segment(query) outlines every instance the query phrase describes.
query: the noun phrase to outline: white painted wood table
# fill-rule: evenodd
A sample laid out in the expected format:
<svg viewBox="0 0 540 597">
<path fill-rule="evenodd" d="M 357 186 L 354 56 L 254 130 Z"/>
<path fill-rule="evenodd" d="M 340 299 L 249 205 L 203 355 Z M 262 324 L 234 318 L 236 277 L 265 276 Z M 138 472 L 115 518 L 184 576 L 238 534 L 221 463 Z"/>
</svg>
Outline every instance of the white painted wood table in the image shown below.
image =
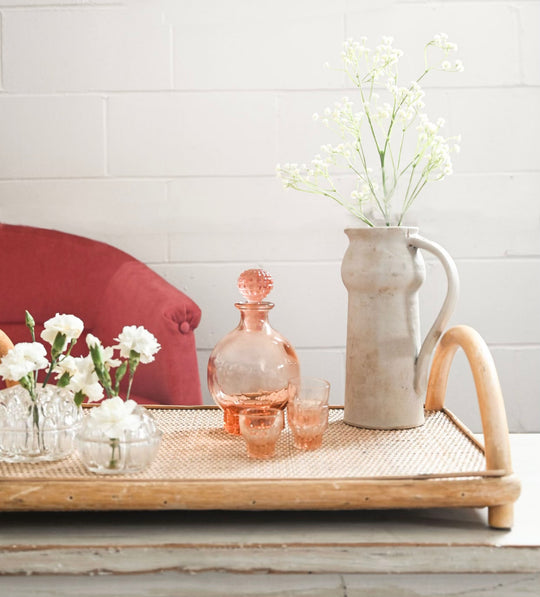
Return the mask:
<svg viewBox="0 0 540 597">
<path fill-rule="evenodd" d="M 492 530 L 486 525 L 486 509 L 448 509 L 318 512 L 221 512 L 209 511 L 0 513 L 0 596 L 129 596 L 261 596 L 265 595 L 340 596 L 437 596 L 447 595 L 488 596 L 540 595 L 540 477 L 538 470 L 540 435 L 511 435 L 514 468 L 522 483 L 522 494 L 515 506 L 515 522 L 511 531 Z"/>
</svg>

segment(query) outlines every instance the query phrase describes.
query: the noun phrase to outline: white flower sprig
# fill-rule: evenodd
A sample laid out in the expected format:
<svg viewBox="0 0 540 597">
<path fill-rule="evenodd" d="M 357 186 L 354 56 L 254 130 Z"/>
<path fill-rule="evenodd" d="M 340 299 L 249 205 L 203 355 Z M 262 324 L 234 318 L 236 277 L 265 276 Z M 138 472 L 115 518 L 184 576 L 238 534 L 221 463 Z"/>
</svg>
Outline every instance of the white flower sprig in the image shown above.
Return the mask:
<svg viewBox="0 0 540 597">
<path fill-rule="evenodd" d="M 92 334 L 88 334 L 86 340 L 90 352 L 89 359 L 92 368 L 89 386 L 80 391 L 86 391 L 93 386 L 94 376 L 103 389 L 107 397 L 98 407 L 91 410 L 88 421 L 92 428 L 98 430 L 109 438 L 111 453 L 108 468 L 115 469 L 120 461 L 122 445 L 121 440 L 125 433 L 138 430 L 143 421 L 136 411 L 137 403 L 129 398 L 135 373 L 139 363 L 149 363 L 155 360 L 155 355 L 161 348 L 155 337 L 142 326 L 125 326 L 115 340 L 119 343 L 113 347 L 103 347 L 100 340 Z M 125 400 L 118 396 L 120 384 L 127 372 L 129 376 L 129 382 Z M 121 359 L 114 359 L 114 353 L 118 349 Z"/>
<path fill-rule="evenodd" d="M 94 408 L 90 411 L 90 415 L 93 425 L 100 428 L 101 431 L 110 438 L 120 438 L 125 431 L 136 430 L 140 423 L 140 418 L 136 415 L 133 412 L 138 404 L 133 400 L 124 400 L 117 396 L 112 398 L 104 400 L 98 408 Z"/>
<path fill-rule="evenodd" d="M 125 326 L 120 334 L 115 340 L 119 343 L 116 348 L 119 348 L 121 356 L 128 359 L 129 371 L 129 383 L 127 396 L 129 396 L 135 372 L 140 362 L 144 364 L 154 361 L 154 356 L 160 349 L 160 345 L 154 336 L 143 327 L 131 326 Z"/>
<path fill-rule="evenodd" d="M 112 347 L 103 347 L 100 340 L 91 334 L 87 335 L 86 340 L 94 373 L 103 388 L 108 399 L 118 396 L 120 384 L 127 372 L 129 377 L 129 383 L 126 396 L 127 401 L 130 395 L 134 376 L 139 363 L 149 363 L 153 361 L 156 353 L 161 349 L 160 345 L 154 336 L 142 326 L 126 326 L 115 340 L 120 343 Z M 119 350 L 121 359 L 114 359 L 114 350 Z M 110 371 L 115 368 L 117 369 L 112 376 Z"/>
<path fill-rule="evenodd" d="M 2 359 L 0 366 L 0 374 L 4 380 L 17 381 L 27 390 L 33 400 L 35 400 L 36 394 L 36 378 L 35 374 L 40 370 L 47 368 L 50 362 L 46 359 L 46 351 L 43 345 L 37 342 L 28 343 L 22 342 L 15 345 Z"/>
<path fill-rule="evenodd" d="M 108 466 L 109 469 L 116 469 L 121 460 L 122 444 L 122 439 L 126 433 L 132 432 L 140 428 L 142 419 L 136 411 L 137 403 L 133 400 L 129 399 L 125 400 L 115 395 L 114 397 L 103 400 L 99 407 L 92 409 L 89 414 L 88 423 L 92 429 L 97 430 L 108 438 L 111 453 Z"/>
<path fill-rule="evenodd" d="M 404 52 L 394 47 L 392 37 L 383 37 L 381 43 L 373 50 L 367 47 L 367 39 L 345 41 L 341 56 L 343 65 L 341 69 L 359 91 L 360 109 L 355 112 L 352 100 L 346 97 L 331 108 L 326 108 L 322 115 L 314 114 L 314 118 L 337 132 L 341 141 L 336 145 L 324 145 L 309 165 L 287 164 L 277 166 L 277 173 L 285 187 L 326 196 L 336 201 L 370 227 L 375 225 L 375 220 L 367 213 L 374 205 L 386 225 L 401 224 L 406 213 L 427 182 L 439 180 L 452 173 L 451 152 L 459 151 L 459 137 L 444 138 L 439 132 L 445 124 L 443 118 L 432 123 L 424 113 L 424 93 L 419 82 L 431 71 L 461 72 L 464 68 L 460 60 L 450 61 L 449 54 L 458 50 L 456 44 L 448 41 L 448 35 L 440 33 L 432 38 L 424 47 L 424 71 L 406 87 L 398 85 L 398 62 Z M 347 196 L 339 191 L 330 174 L 331 166 L 343 166 L 356 176 L 355 189 Z M 392 202 L 398 183 L 403 178 L 406 185 L 400 210 L 395 210 Z M 374 144 L 377 158 L 376 175 L 368 163 L 367 140 Z M 415 147 L 408 156 L 405 142 L 406 134 L 414 129 L 417 133 Z M 440 51 L 439 61 L 431 62 L 431 51 L 434 47 Z M 384 99 L 377 92 L 381 89 Z"/>
<path fill-rule="evenodd" d="M 95 372 L 93 363 L 90 355 L 83 357 L 75 357 L 69 356 L 59 363 L 55 369 L 57 376 L 57 383 L 60 387 L 67 386 L 74 392 L 76 403 L 82 403 L 86 397 L 91 402 L 98 402 L 103 398 L 104 394 L 103 389 Z"/>
<path fill-rule="evenodd" d="M 0 375 L 5 380 L 17 381 L 26 389 L 32 400 L 36 401 L 37 381 L 38 371 L 47 369 L 42 387 L 46 386 L 53 371 L 66 359 L 71 358 L 69 354 L 83 330 L 85 324 L 77 317 L 72 315 L 58 314 L 44 323 L 44 329 L 41 333 L 41 338 L 51 345 L 51 358 L 50 363 L 46 358 L 46 348 L 40 343 L 35 340 L 35 320 L 27 310 L 25 316 L 25 322 L 32 339 L 31 343 L 18 343 L 4 356 L 0 363 Z"/>
</svg>

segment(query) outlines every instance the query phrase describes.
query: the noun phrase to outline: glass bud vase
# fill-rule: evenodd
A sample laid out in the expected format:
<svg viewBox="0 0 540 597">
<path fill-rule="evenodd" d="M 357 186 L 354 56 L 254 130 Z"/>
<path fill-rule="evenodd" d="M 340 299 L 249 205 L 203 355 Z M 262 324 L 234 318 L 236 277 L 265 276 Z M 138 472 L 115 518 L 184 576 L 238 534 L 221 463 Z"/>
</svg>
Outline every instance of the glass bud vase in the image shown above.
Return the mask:
<svg viewBox="0 0 540 597">
<path fill-rule="evenodd" d="M 133 414 L 138 420 L 136 427 L 132 429 L 123 431 L 118 437 L 109 437 L 94 423 L 89 415 L 84 416 L 80 430 L 76 437 L 76 445 L 79 458 L 89 472 L 106 475 L 139 473 L 146 469 L 154 460 L 158 451 L 162 437 L 162 433 L 158 428 L 150 411 L 139 405 L 134 409 Z"/>
<path fill-rule="evenodd" d="M 81 409 L 75 404 L 72 392 L 64 388 L 59 388 L 53 385 L 38 386 L 36 400 L 32 400 L 28 392 L 18 384 L 0 391 L 0 461 L 9 462 L 27 462 L 56 461 L 69 456 L 74 450 L 74 439 L 82 419 Z"/>
<path fill-rule="evenodd" d="M 213 399 L 223 410 L 225 431 L 231 434 L 239 434 L 239 412 L 245 408 L 262 407 L 285 408 L 288 398 L 288 380 L 299 375 L 299 362 L 295 351 L 288 340 L 271 327 L 267 316 L 274 305 L 263 300 L 272 289 L 273 283 L 269 274 L 262 269 L 251 269 L 242 273 L 238 280 L 238 288 L 247 301 L 234 304 L 240 312 L 240 321 L 237 327 L 218 342 L 210 356 L 208 364 L 208 386 Z"/>
</svg>

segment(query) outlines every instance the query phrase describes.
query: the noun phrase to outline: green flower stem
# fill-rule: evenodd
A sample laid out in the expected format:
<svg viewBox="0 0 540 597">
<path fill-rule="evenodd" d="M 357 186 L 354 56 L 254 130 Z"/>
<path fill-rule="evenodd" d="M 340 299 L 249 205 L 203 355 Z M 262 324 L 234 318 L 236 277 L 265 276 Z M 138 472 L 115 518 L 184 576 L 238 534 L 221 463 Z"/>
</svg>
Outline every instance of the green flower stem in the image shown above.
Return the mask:
<svg viewBox="0 0 540 597">
<path fill-rule="evenodd" d="M 111 470 L 115 470 L 119 468 L 121 457 L 121 447 L 119 438 L 110 438 L 109 442 L 111 447 L 111 457 L 107 468 Z"/>
<path fill-rule="evenodd" d="M 35 378 L 32 371 L 18 381 L 23 388 L 28 392 L 33 402 L 35 402 L 36 398 L 36 383 Z"/>
<path fill-rule="evenodd" d="M 40 426 L 39 408 L 35 401 L 33 401 L 31 408 L 32 413 L 33 425 L 36 431 L 38 442 L 38 448 L 40 452 L 43 452 L 45 448 L 43 432 L 41 431 Z"/>
<path fill-rule="evenodd" d="M 46 386 L 54 369 L 58 363 L 62 361 L 65 357 L 69 355 L 76 341 L 75 339 L 70 340 L 68 351 L 64 356 L 63 351 L 66 340 L 66 335 L 60 332 L 58 332 L 52 345 L 51 350 L 51 362 L 42 385 L 43 389 Z"/>
<path fill-rule="evenodd" d="M 334 189 L 330 192 L 324 191 L 312 183 L 308 183 L 307 181 L 302 181 L 306 187 L 305 189 L 295 184 L 291 184 L 290 188 L 304 192 L 324 196 L 333 200 L 346 209 L 356 217 L 357 217 L 367 225 L 374 228 L 374 223 L 369 220 L 361 211 L 359 211 L 344 201 L 340 194 Z M 312 186 L 314 188 L 307 188 L 308 185 Z M 334 190 L 336 194 L 331 194 Z"/>
<path fill-rule="evenodd" d="M 44 451 L 44 439 L 43 434 L 40 428 L 39 408 L 37 403 L 36 382 L 33 372 L 31 372 L 19 380 L 20 385 L 28 392 L 32 402 L 29 408 L 29 413 L 32 417 L 32 424 L 37 436 L 38 442 L 38 447 L 40 451 Z"/>
<path fill-rule="evenodd" d="M 112 386 L 112 381 L 109 373 L 102 360 L 101 353 L 101 348 L 96 344 L 89 347 L 90 353 L 94 367 L 95 372 L 105 391 L 107 398 L 112 398 L 114 394 Z"/>
<path fill-rule="evenodd" d="M 132 384 L 133 382 L 133 375 L 130 373 L 129 377 L 128 388 L 126 395 L 126 400 L 128 400 L 130 396 Z"/>
<path fill-rule="evenodd" d="M 126 396 L 126 400 L 128 400 L 130 395 L 134 376 L 137 368 L 140 362 L 140 355 L 137 351 L 131 350 L 129 356 L 129 379 L 128 388 Z"/>
<path fill-rule="evenodd" d="M 367 184 L 368 184 L 372 195 L 381 213 L 384 211 L 381 204 L 374 187 L 370 176 L 368 170 L 367 166 L 367 162 L 361 142 L 359 141 L 355 148 L 360 158 L 363 167 L 365 172 Z M 361 218 L 365 223 L 369 223 L 368 226 L 374 227 L 374 224 L 370 222 L 367 218 Z"/>
<path fill-rule="evenodd" d="M 360 87 L 359 89 L 364 110 L 372 135 L 374 141 L 378 152 L 381 153 L 381 151 L 375 131 L 371 117 L 370 111 L 366 106 L 366 102 L 362 88 Z"/>
<path fill-rule="evenodd" d="M 406 197 L 402 207 L 402 212 L 399 220 L 398 225 L 401 225 L 403 218 L 410 208 L 417 196 L 422 190 L 429 180 L 423 174 L 417 182 L 412 192 L 409 197 L 409 188 L 407 191 Z"/>
<path fill-rule="evenodd" d="M 413 181 L 414 175 L 417 165 L 417 163 L 413 163 L 411 170 L 410 177 L 409 175 L 409 180 L 403 203 L 403 208 L 407 203 L 411 186 Z M 400 217 L 400 223 L 401 221 L 402 217 L 401 219 Z"/>
<path fill-rule="evenodd" d="M 421 191 L 427 182 L 427 178 L 423 174 L 417 182 L 415 187 L 412 192 L 404 207 L 405 211 L 409 209 L 411 205 L 414 201 L 417 196 Z"/>
</svg>

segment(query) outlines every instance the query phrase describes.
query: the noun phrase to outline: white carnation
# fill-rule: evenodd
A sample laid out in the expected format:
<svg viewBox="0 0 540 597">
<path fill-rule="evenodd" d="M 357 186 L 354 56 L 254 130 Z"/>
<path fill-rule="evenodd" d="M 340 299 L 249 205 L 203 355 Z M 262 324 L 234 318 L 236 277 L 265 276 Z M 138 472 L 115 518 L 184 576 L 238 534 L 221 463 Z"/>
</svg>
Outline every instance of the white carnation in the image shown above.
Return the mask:
<svg viewBox="0 0 540 597">
<path fill-rule="evenodd" d="M 114 367 L 120 367 L 121 361 L 113 358 L 114 354 L 114 347 L 103 347 L 103 346 L 99 338 L 90 333 L 86 337 L 86 343 L 89 349 L 96 347 L 99 348 L 100 358 L 105 367 L 109 368 Z"/>
<path fill-rule="evenodd" d="M 83 330 L 84 325 L 81 319 L 73 315 L 59 314 L 57 313 L 55 316 L 44 323 L 44 329 L 41 334 L 41 338 L 47 342 L 52 346 L 58 334 L 61 333 L 65 335 L 66 339 L 62 351 L 66 348 L 68 343 L 79 338 Z"/>
<path fill-rule="evenodd" d="M 90 402 L 95 402 L 100 401 L 103 397 L 104 393 L 94 369 L 94 365 L 90 356 L 82 357 L 73 357 L 69 356 L 62 360 L 60 364 L 54 370 L 59 378 L 62 374 L 67 373 L 71 376 L 67 387 L 75 393 L 80 392 L 85 396 L 87 396 Z"/>
<path fill-rule="evenodd" d="M 120 397 L 116 396 L 102 402 L 99 407 L 93 408 L 90 412 L 90 416 L 94 426 L 98 428 L 107 436 L 112 439 L 116 438 L 120 438 L 125 431 L 133 431 L 137 429 L 140 424 L 140 417 L 132 413 L 138 404 L 132 400 L 123 401 Z"/>
<path fill-rule="evenodd" d="M 49 364 L 46 358 L 46 351 L 43 345 L 36 342 L 30 343 L 19 343 L 12 348 L 8 352 L 2 359 L 0 363 L 0 375 L 3 379 L 19 381 L 30 373 L 41 369 L 45 369 Z"/>
<path fill-rule="evenodd" d="M 154 360 L 154 356 L 161 348 L 155 337 L 142 326 L 125 326 L 120 334 L 115 340 L 119 343 L 116 347 L 120 349 L 120 353 L 123 358 L 129 358 L 132 350 L 139 354 L 141 363 L 149 363 Z"/>
</svg>

